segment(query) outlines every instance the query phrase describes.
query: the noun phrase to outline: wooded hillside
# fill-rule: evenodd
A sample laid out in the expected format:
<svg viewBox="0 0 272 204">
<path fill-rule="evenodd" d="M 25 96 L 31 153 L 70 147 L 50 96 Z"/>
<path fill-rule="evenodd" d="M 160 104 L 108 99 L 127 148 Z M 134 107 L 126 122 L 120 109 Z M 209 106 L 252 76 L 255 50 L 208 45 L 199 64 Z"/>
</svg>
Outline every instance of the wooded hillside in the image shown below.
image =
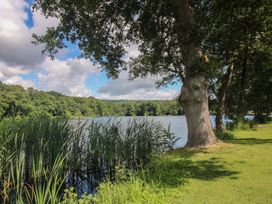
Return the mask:
<svg viewBox="0 0 272 204">
<path fill-rule="evenodd" d="M 66 96 L 53 91 L 49 92 L 39 91 L 32 88 L 25 89 L 21 86 L 17 85 L 8 85 L 0 82 L 0 117 L 15 116 L 19 115 L 24 116 L 35 113 L 39 113 L 43 112 L 53 116 L 83 116 L 87 117 L 94 116 L 148 116 L 167 115 L 179 115 L 183 113 L 175 100 L 163 101 L 129 101 L 125 100 L 115 101 L 102 100 L 91 97 L 78 97 Z"/>
</svg>

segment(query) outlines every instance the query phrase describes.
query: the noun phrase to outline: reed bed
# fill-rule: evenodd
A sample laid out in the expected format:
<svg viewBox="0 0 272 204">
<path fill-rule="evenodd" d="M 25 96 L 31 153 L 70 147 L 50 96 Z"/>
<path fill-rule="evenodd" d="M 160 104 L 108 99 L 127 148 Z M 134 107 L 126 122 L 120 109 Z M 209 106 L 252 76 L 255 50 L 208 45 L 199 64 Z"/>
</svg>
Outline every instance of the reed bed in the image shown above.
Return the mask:
<svg viewBox="0 0 272 204">
<path fill-rule="evenodd" d="M 58 203 L 62 201 L 64 197 L 64 190 L 73 187 L 76 195 L 80 197 L 86 194 L 96 194 L 100 183 L 113 182 L 121 178 L 129 178 L 130 174 L 140 169 L 144 168 L 149 164 L 153 157 L 157 157 L 171 147 L 174 143 L 175 139 L 173 135 L 159 123 L 145 119 L 136 118 L 129 121 L 126 125 L 122 125 L 118 118 L 107 121 L 84 121 L 73 122 L 64 118 L 53 118 L 46 116 L 36 115 L 26 118 L 12 118 L 0 120 L 0 203 L 35 203 L 39 204 L 48 203 Z"/>
</svg>

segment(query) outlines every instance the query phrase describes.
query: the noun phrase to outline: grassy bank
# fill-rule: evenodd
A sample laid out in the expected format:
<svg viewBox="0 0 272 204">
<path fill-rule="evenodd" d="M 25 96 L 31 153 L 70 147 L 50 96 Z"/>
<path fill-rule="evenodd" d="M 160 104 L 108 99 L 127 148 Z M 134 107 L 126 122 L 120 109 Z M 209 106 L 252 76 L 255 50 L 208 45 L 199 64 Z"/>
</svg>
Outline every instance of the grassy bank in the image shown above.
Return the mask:
<svg viewBox="0 0 272 204">
<path fill-rule="evenodd" d="M 225 142 L 208 150 L 204 149 L 190 150 L 176 150 L 153 163 L 148 173 L 138 175 L 136 181 L 131 181 L 113 185 L 103 184 L 100 193 L 95 197 L 99 203 L 199 203 L 258 203 L 263 204 L 272 202 L 272 125 L 259 125 L 258 129 L 254 131 L 238 131 L 234 132 L 236 138 Z M 142 184 L 139 188 L 139 180 Z"/>
<path fill-rule="evenodd" d="M 126 128 L 122 128 L 117 120 L 109 123 L 88 123 L 79 124 L 63 119 L 34 116 L 29 118 L 2 120 L 0 124 L 0 203 L 7 203 L 66 204 L 83 203 L 111 204 L 115 203 L 122 204 L 137 204 L 146 203 L 150 204 L 195 203 L 272 203 L 272 159 L 272 125 L 259 125 L 256 130 L 235 131 L 231 133 L 235 137 L 224 137 L 229 139 L 209 149 L 178 149 L 165 153 L 173 139 L 173 135 L 159 124 L 142 120 L 131 121 Z M 94 195 L 84 195 L 84 192 L 95 192 Z"/>
</svg>

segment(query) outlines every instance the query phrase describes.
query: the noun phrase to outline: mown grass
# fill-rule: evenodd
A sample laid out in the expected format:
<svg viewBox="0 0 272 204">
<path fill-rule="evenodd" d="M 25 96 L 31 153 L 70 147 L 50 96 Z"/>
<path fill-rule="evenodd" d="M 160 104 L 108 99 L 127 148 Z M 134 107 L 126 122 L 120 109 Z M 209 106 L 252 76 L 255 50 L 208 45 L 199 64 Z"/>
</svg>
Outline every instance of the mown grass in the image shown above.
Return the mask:
<svg viewBox="0 0 272 204">
<path fill-rule="evenodd" d="M 118 199 L 118 203 L 152 203 L 159 199 L 161 201 L 157 203 L 205 203 L 209 204 L 214 203 L 258 203 L 263 204 L 272 202 L 272 125 L 259 125 L 257 130 L 239 131 L 232 132 L 236 137 L 225 141 L 214 147 L 207 149 L 181 149 L 175 150 L 152 163 L 148 171 L 139 174 L 134 185 L 131 181 L 117 184 L 110 186 L 106 189 L 102 188 L 97 195 L 97 203 L 115 203 L 115 199 L 120 196 L 127 199 L 123 201 Z M 149 199 L 141 200 L 145 197 L 144 190 L 145 185 L 152 189 Z M 141 181 L 143 188 L 137 188 L 139 181 Z M 107 202 L 100 199 L 102 197 L 107 197 Z M 108 192 L 118 192 L 116 195 Z M 161 192 L 156 194 L 156 191 Z"/>
</svg>

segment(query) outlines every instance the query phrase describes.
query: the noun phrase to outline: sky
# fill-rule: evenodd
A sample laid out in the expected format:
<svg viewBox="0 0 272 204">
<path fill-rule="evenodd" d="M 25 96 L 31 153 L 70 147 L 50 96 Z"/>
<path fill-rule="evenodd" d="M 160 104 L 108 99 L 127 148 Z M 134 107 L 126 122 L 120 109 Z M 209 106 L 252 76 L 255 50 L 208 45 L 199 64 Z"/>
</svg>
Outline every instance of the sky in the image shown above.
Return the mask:
<svg viewBox="0 0 272 204">
<path fill-rule="evenodd" d="M 87 97 L 91 96 L 102 99 L 109 99 L 113 100 L 117 99 L 138 100 L 163 100 L 177 98 L 180 88 L 179 84 L 157 89 L 155 83 L 159 78 L 141 78 L 129 81 L 127 71 L 122 71 L 118 79 L 114 80 L 107 78 L 105 73 L 100 71 L 97 66 L 87 59 L 78 58 L 79 52 L 76 46 L 68 43 L 68 47 L 58 53 L 53 60 L 46 55 L 41 54 L 44 45 L 35 46 L 31 43 L 33 33 L 40 35 L 44 34 L 47 27 L 57 26 L 59 19 L 53 18 L 47 19 L 38 12 L 31 13 L 31 4 L 32 0 L 0 0 L 0 81 L 9 84 L 17 84 L 26 88 L 31 87 L 39 90 L 60 92 L 60 93 L 71 96 L 82 96 Z M 138 53 L 137 46 L 132 46 L 127 48 L 128 53 L 126 57 L 136 57 Z"/>
</svg>

